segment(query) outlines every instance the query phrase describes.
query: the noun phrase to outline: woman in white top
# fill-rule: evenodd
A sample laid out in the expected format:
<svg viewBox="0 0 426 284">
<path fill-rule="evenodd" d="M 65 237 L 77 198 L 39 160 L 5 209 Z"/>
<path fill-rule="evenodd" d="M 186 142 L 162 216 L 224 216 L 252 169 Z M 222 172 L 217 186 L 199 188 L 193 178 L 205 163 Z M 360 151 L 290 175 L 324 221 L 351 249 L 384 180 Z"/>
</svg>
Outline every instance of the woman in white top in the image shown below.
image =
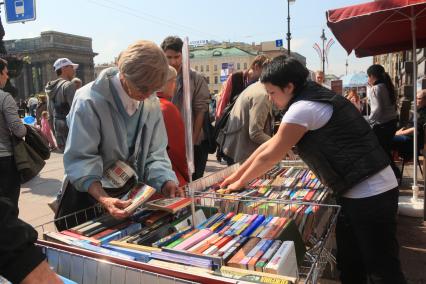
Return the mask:
<svg viewBox="0 0 426 284">
<path fill-rule="evenodd" d="M 263 71 L 260 80 L 264 84 L 271 99 L 278 108 L 287 110 L 276 135 L 258 148 L 238 170 L 224 181 L 221 186 L 227 186 L 231 191 L 241 188 L 254 178 L 267 171 L 283 158 L 292 147 L 296 146 L 300 156 L 325 185 L 332 189 L 337 201 L 342 207 L 342 213 L 339 217 L 336 232 L 338 251 L 337 259 L 342 283 L 406 283 L 400 267 L 396 237 L 396 216 L 398 196 L 397 181 L 390 167 L 390 162 L 369 125 L 349 101 L 314 82 L 307 82 L 308 69 L 295 59 L 279 56 Z"/>
</svg>

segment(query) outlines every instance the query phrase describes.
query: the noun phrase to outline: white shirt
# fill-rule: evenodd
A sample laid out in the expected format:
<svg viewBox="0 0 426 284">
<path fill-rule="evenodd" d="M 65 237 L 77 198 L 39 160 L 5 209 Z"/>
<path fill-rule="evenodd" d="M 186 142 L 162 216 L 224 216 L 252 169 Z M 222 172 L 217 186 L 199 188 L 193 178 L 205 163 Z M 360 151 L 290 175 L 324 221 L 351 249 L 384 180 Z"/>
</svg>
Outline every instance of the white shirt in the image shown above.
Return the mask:
<svg viewBox="0 0 426 284">
<path fill-rule="evenodd" d="M 119 76 L 119 71 L 112 79 L 112 81 L 113 85 L 117 92 L 120 98 L 124 108 L 129 116 L 131 116 L 135 113 L 139 106 L 140 102 L 140 101 L 131 98 L 125 91 L 120 81 Z"/>
<path fill-rule="evenodd" d="M 306 101 L 302 100 L 292 104 L 283 117 L 282 123 L 291 123 L 300 125 L 306 127 L 308 131 L 318 129 L 324 126 L 330 119 L 333 113 L 332 105 L 325 103 Z M 398 186 L 396 178 L 390 166 L 389 166 L 379 172 L 356 185 L 345 192 L 342 196 L 348 198 L 364 198 L 374 196 L 385 192 Z"/>
</svg>

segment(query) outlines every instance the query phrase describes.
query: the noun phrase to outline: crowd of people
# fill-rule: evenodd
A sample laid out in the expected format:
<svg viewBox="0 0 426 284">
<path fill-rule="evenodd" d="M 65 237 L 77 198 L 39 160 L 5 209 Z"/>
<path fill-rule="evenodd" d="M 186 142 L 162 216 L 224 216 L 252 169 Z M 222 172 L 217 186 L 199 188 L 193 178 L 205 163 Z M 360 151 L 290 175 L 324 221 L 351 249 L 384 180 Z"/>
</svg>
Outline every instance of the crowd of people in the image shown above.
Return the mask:
<svg viewBox="0 0 426 284">
<path fill-rule="evenodd" d="M 26 136 L 26 129 L 18 115 L 18 108 L 26 108 L 48 140 L 51 148 L 62 152 L 65 172 L 63 184 L 52 206 L 58 218 L 99 203 L 115 218 L 126 218 L 130 214 L 123 209 L 130 203 L 118 198 L 137 182 L 145 182 L 167 197 L 184 196 L 183 185 L 203 176 L 209 152 L 210 136 L 205 126 L 208 122 L 211 97 L 204 76 L 191 68 L 189 75 L 193 141 L 185 141 L 185 132 L 183 98 L 182 41 L 179 37 L 171 36 L 164 39 L 160 46 L 145 40 L 136 41 L 118 55 L 115 66 L 102 71 L 94 81 L 84 85 L 75 76 L 78 65 L 66 58 L 59 58 L 53 66 L 58 78 L 46 84 L 46 94 L 17 103 L 6 93 L 0 90 L 0 164 L 9 170 L 0 172 L 0 203 L 5 203 L 5 229 L 26 231 L 25 237 L 16 246 L 6 247 L 0 245 L 0 273 L 15 282 L 36 278 L 30 276 L 33 271 L 48 275 L 40 283 L 54 283 L 58 281 L 46 266 L 43 255 L 33 245 L 35 232 L 27 225 L 17 219 L 20 182 L 14 162 L 10 134 L 20 137 Z M 332 190 L 342 210 L 336 229 L 338 266 L 341 272 L 342 283 L 405 283 L 399 261 L 396 233 L 396 215 L 398 195 L 397 170 L 391 155 L 392 143 L 412 143 L 413 127 L 397 129 L 396 92 L 382 65 L 372 65 L 367 71 L 370 86 L 367 95 L 371 110 L 367 118 L 362 116 L 362 104 L 356 91 L 352 90 L 345 97 L 335 94 L 324 83 L 324 73 L 317 72 L 315 81 L 308 80 L 309 72 L 298 60 L 282 55 L 272 59 L 259 54 L 247 70 L 232 74 L 225 83 L 215 109 L 216 127 L 214 138 L 218 146 L 217 157 L 228 164 L 241 163 L 241 167 L 220 185 L 236 191 L 272 167 L 294 149 L 315 174 Z M 30 265 L 18 275 L 7 274 L 8 264 L 16 262 L 23 256 L 15 252 L 23 247 L 32 255 Z M 418 93 L 417 105 L 420 116 L 419 123 L 426 123 L 426 90 Z M 189 172 L 186 160 L 186 143 L 192 143 L 194 151 L 194 173 Z M 104 173 L 124 169 L 131 174 L 119 181 Z M 7 62 L 0 60 L 0 88 L 7 78 Z M 57 229 L 64 229 L 66 225 L 57 221 Z"/>
</svg>

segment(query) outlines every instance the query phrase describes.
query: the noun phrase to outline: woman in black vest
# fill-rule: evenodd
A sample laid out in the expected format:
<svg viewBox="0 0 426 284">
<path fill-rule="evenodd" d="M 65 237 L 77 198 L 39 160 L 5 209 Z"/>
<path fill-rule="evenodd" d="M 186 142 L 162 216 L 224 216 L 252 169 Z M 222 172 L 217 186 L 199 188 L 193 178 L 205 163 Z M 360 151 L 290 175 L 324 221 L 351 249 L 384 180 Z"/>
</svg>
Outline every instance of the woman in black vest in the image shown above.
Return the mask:
<svg viewBox="0 0 426 284">
<path fill-rule="evenodd" d="M 286 111 L 277 134 L 267 142 L 260 146 L 236 172 L 225 180 L 221 186 L 226 186 L 232 191 L 240 188 L 272 167 L 284 157 L 291 147 L 296 146 L 300 156 L 309 167 L 333 192 L 342 208 L 342 212 L 339 217 L 336 232 L 338 251 L 337 257 L 342 283 L 405 283 L 404 275 L 401 271 L 396 236 L 396 215 L 398 203 L 397 181 L 390 166 L 390 161 L 367 122 L 362 117 L 359 112 L 349 101 L 316 83 L 307 81 L 309 71 L 296 59 L 279 56 L 263 71 L 260 80 L 265 86 L 271 99 L 278 108 Z"/>
</svg>

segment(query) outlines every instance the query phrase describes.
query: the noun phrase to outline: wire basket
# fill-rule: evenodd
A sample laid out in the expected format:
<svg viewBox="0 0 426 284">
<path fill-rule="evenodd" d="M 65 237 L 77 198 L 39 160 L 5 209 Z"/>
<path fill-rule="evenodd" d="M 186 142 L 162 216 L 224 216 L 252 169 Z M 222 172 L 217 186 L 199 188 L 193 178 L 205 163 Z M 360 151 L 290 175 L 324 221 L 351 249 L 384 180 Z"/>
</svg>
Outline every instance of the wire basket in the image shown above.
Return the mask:
<svg viewBox="0 0 426 284">
<path fill-rule="evenodd" d="M 268 204 L 268 212 L 265 214 L 292 218 L 290 211 L 285 210 L 292 206 L 311 206 L 316 208 L 315 215 L 312 226 L 313 230 L 309 233 L 305 233 L 304 239 L 307 250 L 302 263 L 298 268 L 299 274 L 299 283 L 317 283 L 327 265 L 334 269 L 336 261 L 332 253 L 332 238 L 338 215 L 340 211 L 340 206 L 332 204 L 324 204 L 285 200 L 276 200 L 265 198 L 255 198 L 239 197 L 237 200 L 232 194 L 214 194 L 204 192 L 204 189 L 222 180 L 237 170 L 240 165 L 236 164 L 218 172 L 193 182 L 186 186 L 187 195 L 194 197 L 193 213 L 196 207 L 210 208 L 210 210 L 217 212 L 228 212 L 233 211 L 237 213 L 256 214 L 264 214 L 265 212 L 258 211 L 259 205 Z M 105 213 L 104 209 L 98 205 L 94 207 L 79 211 L 57 219 L 39 226 L 35 228 L 42 236 L 45 231 L 52 231 L 56 232 L 55 222 L 62 221 L 66 224 L 66 228 L 69 229 L 68 223 L 74 224 L 77 219 L 81 222 L 97 217 Z M 168 281 L 160 283 L 191 283 L 189 282 L 179 282 L 177 277 L 166 275 L 171 271 L 167 269 L 163 271 L 165 275 L 157 271 L 157 277 L 165 276 Z M 206 283 L 210 277 L 202 278 L 197 278 L 185 277 L 192 273 L 190 271 L 186 276 L 182 276 L 182 281 L 186 281 L 190 280 L 202 283 Z M 125 261 L 124 265 L 131 271 L 135 271 L 135 262 L 131 262 Z M 57 250 L 48 243 L 41 241 L 41 245 L 48 252 L 52 249 Z M 305 168 L 303 163 L 299 160 L 292 163 L 291 167 L 298 167 Z M 64 254 L 69 253 L 69 249 L 64 246 L 58 250 L 59 254 Z M 152 266 L 145 266 L 142 273 L 148 273 L 153 271 Z M 221 283 L 236 283 L 235 280 L 225 280 Z M 326 203 L 332 203 L 332 199 L 328 197 Z M 222 280 L 216 280 L 211 283 L 220 283 Z M 96 260 L 96 256 L 91 258 Z M 145 282 L 148 283 L 157 283 L 155 282 Z M 76 257 L 82 254 L 78 253 Z"/>
</svg>

